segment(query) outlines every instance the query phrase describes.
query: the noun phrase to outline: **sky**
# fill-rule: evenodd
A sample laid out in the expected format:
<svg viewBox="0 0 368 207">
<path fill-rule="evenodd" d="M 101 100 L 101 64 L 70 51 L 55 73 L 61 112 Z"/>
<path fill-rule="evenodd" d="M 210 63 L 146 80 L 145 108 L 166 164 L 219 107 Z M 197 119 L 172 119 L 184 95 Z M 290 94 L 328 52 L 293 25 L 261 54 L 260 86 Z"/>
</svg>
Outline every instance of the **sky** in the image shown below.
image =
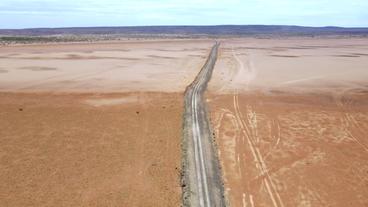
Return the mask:
<svg viewBox="0 0 368 207">
<path fill-rule="evenodd" d="M 159 25 L 207 25 L 242 24 L 287 25 L 317 26 L 368 27 L 368 0 L 0 0 L 0 29 L 7 29 L 51 27 L 77 27 L 100 26 L 136 26 Z"/>
</svg>

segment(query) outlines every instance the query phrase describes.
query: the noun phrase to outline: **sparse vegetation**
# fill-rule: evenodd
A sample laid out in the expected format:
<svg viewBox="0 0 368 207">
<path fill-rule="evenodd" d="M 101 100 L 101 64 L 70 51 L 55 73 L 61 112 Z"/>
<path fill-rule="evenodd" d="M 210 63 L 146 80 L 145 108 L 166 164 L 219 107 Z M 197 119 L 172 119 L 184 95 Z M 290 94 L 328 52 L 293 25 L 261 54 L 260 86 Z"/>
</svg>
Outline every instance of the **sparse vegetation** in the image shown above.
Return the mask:
<svg viewBox="0 0 368 207">
<path fill-rule="evenodd" d="M 209 38 L 244 37 L 268 38 L 287 36 L 306 36 L 310 37 L 327 36 L 349 37 L 353 36 L 364 37 L 368 37 L 368 28 L 353 28 L 331 27 L 310 27 L 290 26 L 244 25 L 223 25 L 221 26 L 153 26 L 131 27 L 97 27 L 75 28 L 59 28 L 37 29 L 13 29 L 15 30 L 0 29 L 0 44 L 21 43 L 38 43 L 61 42 L 101 41 L 108 40 L 133 39 L 169 39 L 174 38 L 178 39 Z"/>
</svg>

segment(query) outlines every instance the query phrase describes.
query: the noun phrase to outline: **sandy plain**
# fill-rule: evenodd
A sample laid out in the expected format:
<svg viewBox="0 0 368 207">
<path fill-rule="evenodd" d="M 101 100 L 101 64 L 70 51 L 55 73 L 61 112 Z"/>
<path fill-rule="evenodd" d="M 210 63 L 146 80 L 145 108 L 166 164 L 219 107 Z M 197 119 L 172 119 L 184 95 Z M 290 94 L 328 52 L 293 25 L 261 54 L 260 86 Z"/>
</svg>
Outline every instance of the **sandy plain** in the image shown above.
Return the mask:
<svg viewBox="0 0 368 207">
<path fill-rule="evenodd" d="M 214 41 L 207 40 L 160 40 L 152 41 L 14 46 L 0 47 L 0 156 L 0 205 L 5 206 L 180 206 L 180 146 L 184 89 L 194 78 L 203 64 Z M 322 39 L 318 38 L 258 39 L 243 39 L 222 40 L 219 58 L 207 93 L 208 103 L 222 165 L 227 199 L 232 206 L 368 206 L 368 185 L 368 143 L 366 136 L 368 125 L 367 81 L 368 43 L 367 39 Z"/>
<path fill-rule="evenodd" d="M 231 206 L 273 206 L 277 207 L 292 206 L 368 206 L 368 141 L 367 137 L 368 123 L 368 39 L 350 39 L 290 38 L 288 39 L 242 39 L 224 40 L 207 95 L 211 120 L 216 138 L 222 167 L 227 199 Z"/>
<path fill-rule="evenodd" d="M 159 91 L 172 92 L 183 91 L 194 79 L 210 48 L 213 41 L 205 40 L 168 40 L 146 41 L 137 41 L 94 43 L 34 45 L 5 47 L 0 48 L 0 91 L 19 91 L 38 92 L 42 91 L 65 92 L 120 92 L 143 91 Z"/>
<path fill-rule="evenodd" d="M 180 182 L 182 117 L 183 109 L 183 94 L 186 86 L 190 84 L 202 66 L 212 45 L 212 41 L 180 40 L 151 41 L 75 44 L 9 46 L 0 48 L 0 192 L 0 206 L 180 206 L 181 190 Z"/>
</svg>

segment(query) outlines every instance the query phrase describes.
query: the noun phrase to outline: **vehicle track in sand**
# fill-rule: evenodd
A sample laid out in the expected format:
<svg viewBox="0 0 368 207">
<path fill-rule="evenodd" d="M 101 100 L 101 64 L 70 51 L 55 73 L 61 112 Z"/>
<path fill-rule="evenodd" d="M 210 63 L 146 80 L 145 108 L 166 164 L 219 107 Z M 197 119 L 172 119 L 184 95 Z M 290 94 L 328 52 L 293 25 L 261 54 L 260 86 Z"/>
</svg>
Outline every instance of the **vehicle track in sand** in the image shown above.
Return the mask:
<svg viewBox="0 0 368 207">
<path fill-rule="evenodd" d="M 234 89 L 233 95 L 233 99 L 234 113 L 238 126 L 240 126 L 241 133 L 243 134 L 243 144 L 248 144 L 250 150 L 253 157 L 254 163 L 259 172 L 258 178 L 262 178 L 268 194 L 271 200 L 274 207 L 282 207 L 284 206 L 283 202 L 273 181 L 269 173 L 269 170 L 266 164 L 265 160 L 272 152 L 276 148 L 280 141 L 281 137 L 280 131 L 280 127 L 279 123 L 277 119 L 272 119 L 271 127 L 271 131 L 276 128 L 277 133 L 269 133 L 277 140 L 274 146 L 268 151 L 266 155 L 262 155 L 259 147 L 260 139 L 258 135 L 257 118 L 257 114 L 255 110 L 254 111 L 251 105 L 247 105 L 247 113 L 245 117 L 240 110 L 239 103 L 239 93 L 237 89 Z M 246 88 L 248 89 L 251 81 L 255 78 L 256 74 L 255 70 L 251 61 L 248 57 L 247 64 L 247 70 L 244 66 L 244 64 L 236 54 L 232 47 L 232 56 L 238 62 L 240 72 L 245 72 L 246 82 Z M 250 205 L 253 206 L 254 202 L 250 193 L 248 196 Z M 247 204 L 246 203 L 246 196 L 247 195 L 243 194 L 243 205 Z"/>
<path fill-rule="evenodd" d="M 357 112 L 355 111 L 354 106 L 354 101 L 353 99 L 349 97 L 349 90 L 352 90 L 350 89 L 346 90 L 344 90 L 337 96 L 335 101 L 337 106 L 340 110 L 341 112 L 341 116 L 340 120 L 345 130 L 351 139 L 359 145 L 367 152 L 368 152 L 368 146 L 364 143 L 361 141 L 365 139 L 364 138 L 366 133 L 365 132 L 366 130 L 363 125 L 362 125 L 358 122 L 353 114 Z"/>
<path fill-rule="evenodd" d="M 233 178 L 231 179 L 236 189 L 227 189 L 225 195 L 235 197 L 242 202 L 235 204 L 241 206 L 257 206 L 261 194 L 257 191 L 263 189 L 262 197 L 267 197 L 268 205 L 276 207 L 285 207 L 275 183 L 271 175 L 271 171 L 265 162 L 278 147 L 281 141 L 281 127 L 278 118 L 272 116 L 267 123 L 270 138 L 268 150 L 262 152 L 261 147 L 264 140 L 261 140 L 258 123 L 259 122 L 255 107 L 245 102 L 246 114 L 241 111 L 239 97 L 239 92 L 236 85 L 232 85 L 233 94 L 232 95 L 232 107 L 226 108 L 222 108 L 218 117 L 215 121 L 215 127 L 216 133 L 220 136 L 226 136 L 228 141 L 226 155 L 227 169 Z M 232 48 L 232 56 L 238 66 L 232 79 L 240 81 L 243 80 L 242 88 L 248 89 L 250 82 L 256 77 L 256 72 L 249 56 L 244 64 Z M 226 133 L 232 131 L 232 135 L 227 136 Z M 221 132 L 221 127 L 225 127 L 223 132 Z"/>
<path fill-rule="evenodd" d="M 271 200 L 274 207 L 283 207 L 284 205 L 276 187 L 269 173 L 270 169 L 266 165 L 265 159 L 273 150 L 269 151 L 264 157 L 261 153 L 257 143 L 259 143 L 259 139 L 257 127 L 257 113 L 253 110 L 251 106 L 248 106 L 246 118 L 245 118 L 240 109 L 239 104 L 239 99 L 238 92 L 236 91 L 234 92 L 233 101 L 236 120 L 240 128 L 244 139 L 246 139 L 242 141 L 247 143 L 250 149 L 253 157 L 254 163 L 259 172 L 258 178 L 262 178 L 266 188 L 268 194 Z M 277 141 L 273 148 L 277 147 L 277 146 L 280 141 L 280 128 L 278 125 L 278 136 Z M 249 203 L 253 203 L 252 195 L 249 194 Z"/>
<path fill-rule="evenodd" d="M 211 100 L 210 104 L 213 125 L 218 143 L 221 164 L 225 186 L 225 195 L 232 206 L 248 207 L 261 206 L 281 207 L 286 206 L 360 206 L 365 204 L 364 176 L 366 165 L 364 158 L 368 145 L 364 132 L 368 129 L 366 111 L 367 85 L 359 82 L 337 82 L 339 77 L 345 75 L 341 72 L 336 75 L 336 86 L 327 82 L 335 78 L 310 74 L 308 78 L 289 76 L 282 70 L 288 66 L 262 62 L 261 52 L 255 51 L 240 51 L 232 49 L 232 44 L 225 42 L 227 51 L 223 52 L 217 67 L 221 70 L 213 80 L 220 80 L 211 84 Z M 280 77 L 286 77 L 280 85 L 276 82 L 263 87 L 261 82 L 267 79 L 266 69 L 271 70 L 280 70 Z M 327 84 L 320 88 L 310 88 L 308 84 L 315 83 Z M 250 79 L 252 73 L 260 76 L 255 79 Z M 252 68 L 252 61 L 257 67 Z"/>
</svg>

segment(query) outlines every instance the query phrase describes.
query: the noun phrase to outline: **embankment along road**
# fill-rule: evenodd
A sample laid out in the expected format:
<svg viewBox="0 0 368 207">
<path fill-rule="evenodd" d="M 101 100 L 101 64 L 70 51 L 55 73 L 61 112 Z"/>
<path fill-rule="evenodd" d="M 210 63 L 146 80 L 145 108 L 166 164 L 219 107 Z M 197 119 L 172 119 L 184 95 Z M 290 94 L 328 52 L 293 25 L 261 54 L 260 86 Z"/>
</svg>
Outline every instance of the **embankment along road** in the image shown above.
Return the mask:
<svg viewBox="0 0 368 207">
<path fill-rule="evenodd" d="M 184 128 L 183 139 L 183 206 L 206 207 L 225 206 L 224 192 L 217 152 L 215 148 L 205 104 L 203 94 L 211 77 L 217 58 L 218 53 L 219 43 L 216 43 L 213 47 L 205 64 L 191 85 L 187 88 L 185 96 Z"/>
</svg>

